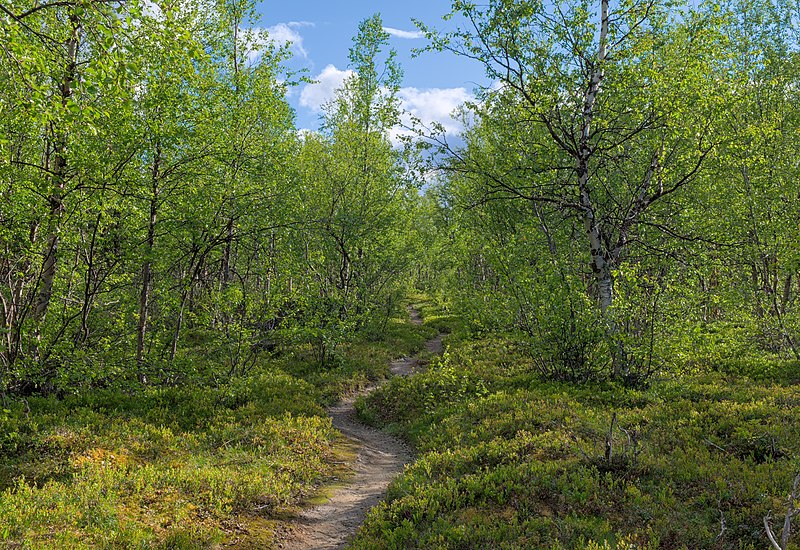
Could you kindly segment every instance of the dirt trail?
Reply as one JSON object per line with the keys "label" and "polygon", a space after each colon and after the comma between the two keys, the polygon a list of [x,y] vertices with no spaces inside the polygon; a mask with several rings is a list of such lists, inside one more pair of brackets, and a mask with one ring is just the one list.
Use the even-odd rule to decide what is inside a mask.
{"label": "dirt trail", "polygon": [[[310,549],[341,549],[352,538],[364,519],[367,511],[380,501],[392,479],[403,471],[403,466],[413,460],[409,448],[399,440],[379,430],[366,426],[357,420],[354,408],[355,396],[341,400],[336,406],[327,409],[333,420],[333,425],[357,446],[357,454],[354,466],[354,477],[347,485],[336,490],[327,503],[302,512],[281,544],[281,548],[301,550]],[[389,364],[392,374],[396,376],[407,376],[414,372],[418,361],[414,358],[401,358]],[[441,334],[426,343],[426,349],[432,353],[442,353]],[[413,324],[421,324],[422,320],[416,310],[409,309]],[[377,386],[365,389],[362,395],[373,391]]]}

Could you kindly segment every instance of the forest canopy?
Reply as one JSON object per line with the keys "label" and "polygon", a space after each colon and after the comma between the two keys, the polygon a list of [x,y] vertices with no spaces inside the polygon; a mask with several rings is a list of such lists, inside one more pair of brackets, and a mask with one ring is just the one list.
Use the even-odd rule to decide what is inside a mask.
{"label": "forest canopy", "polygon": [[[285,95],[292,82],[283,64],[290,52],[251,28],[255,6],[239,3],[140,4],[135,2],[63,2],[4,7],[2,103],[2,384],[4,393],[62,390],[118,379],[174,381],[193,375],[181,361],[199,340],[226,352],[226,366],[234,373],[263,350],[303,342],[312,342],[321,365],[331,361],[339,344],[358,331],[379,331],[404,284],[418,284],[472,311],[482,326],[514,331],[528,340],[544,375],[577,381],[609,376],[637,384],[673,361],[693,329],[712,323],[728,337],[769,354],[798,358],[796,172],[796,46],[794,5],[771,2],[689,5],[657,1],[589,4],[492,1],[486,6],[456,1],[450,16],[464,24],[446,33],[420,23],[432,50],[449,51],[482,64],[493,84],[462,109],[467,128],[456,146],[443,134],[420,132],[418,143],[434,153],[428,170],[420,170],[420,148],[393,146],[388,137],[401,121],[401,72],[378,17],[363,21],[350,56],[352,75],[325,110],[321,132],[298,134]],[[413,174],[438,174],[422,191]]]}

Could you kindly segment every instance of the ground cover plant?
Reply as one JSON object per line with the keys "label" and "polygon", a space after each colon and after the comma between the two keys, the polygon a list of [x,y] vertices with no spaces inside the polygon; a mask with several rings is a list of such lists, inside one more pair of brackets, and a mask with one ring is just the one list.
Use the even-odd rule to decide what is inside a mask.
{"label": "ground cover plant", "polygon": [[348,456],[323,407],[341,395],[387,376],[387,363],[399,355],[410,355],[423,346],[426,331],[408,323],[404,309],[388,322],[386,338],[354,341],[337,364],[322,372],[315,366],[312,350],[300,347],[255,367],[249,374],[215,385],[210,382],[164,387],[94,390],[71,396],[32,397],[7,401],[0,419],[0,547],[72,548],[131,547],[195,548],[236,543],[258,548],[270,548],[278,521],[286,520],[331,477],[346,478]]}
{"label": "ground cover plant", "polygon": [[644,388],[627,388],[612,383],[577,385],[543,380],[531,358],[516,341],[496,336],[451,338],[445,356],[432,362],[427,372],[411,378],[393,380],[357,404],[363,418],[404,436],[418,449],[419,459],[390,487],[387,501],[374,509],[352,547],[357,548],[587,548],[764,548],[768,543],[763,519],[770,513],[781,524],[792,482],[800,469],[800,426],[795,415],[800,402],[800,390],[794,384],[714,371],[660,377]]}

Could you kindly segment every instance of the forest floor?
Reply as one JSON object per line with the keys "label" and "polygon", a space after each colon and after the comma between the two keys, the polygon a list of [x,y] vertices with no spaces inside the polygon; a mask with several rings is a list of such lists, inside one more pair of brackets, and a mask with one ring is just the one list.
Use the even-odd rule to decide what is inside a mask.
{"label": "forest floor", "polygon": [[[333,488],[327,501],[318,506],[305,510],[288,528],[278,547],[294,549],[343,549],[364,521],[367,511],[378,503],[385,494],[389,484],[412,459],[411,449],[401,440],[382,431],[365,425],[356,418],[355,403],[357,398],[375,391],[381,384],[368,387],[355,395],[344,398],[337,404],[327,409],[332,419],[333,426],[347,438],[349,447],[354,451],[353,476],[347,483]],[[403,357],[392,362],[389,367],[393,376],[409,376],[418,371],[420,363],[417,357]],[[431,354],[440,354],[443,350],[441,333],[425,343],[426,351]],[[422,320],[418,311],[409,308],[412,324],[421,325]]]}
{"label": "forest floor", "polygon": [[[89,383],[65,396],[29,396],[26,399],[11,399],[0,408],[0,548],[35,547],[45,550],[119,548],[289,548],[289,535],[300,533],[293,540],[298,548],[337,546],[354,534],[367,510],[411,457],[410,450],[376,430],[355,423],[352,399],[326,410],[343,396],[350,396],[390,376],[426,370],[426,342],[437,333],[437,327],[410,321],[408,309],[398,310],[385,325],[381,337],[356,338],[341,347],[337,362],[321,370],[310,344],[287,346],[278,356],[261,358],[248,371],[228,378],[226,384],[216,382],[219,372],[229,372],[225,350],[200,332],[184,357],[195,365],[179,384],[139,387],[124,378],[108,378],[109,388],[92,387]],[[393,380],[414,380],[416,377],[395,376]],[[428,350],[436,349],[438,339],[428,343]],[[301,518],[302,510],[320,506]],[[415,358],[391,361],[399,355]]]}
{"label": "forest floor", "polygon": [[[354,550],[386,550],[398,548],[540,548],[573,550],[768,548],[764,517],[771,517],[776,530],[787,512],[787,496],[798,473],[800,441],[800,361],[769,362],[753,353],[740,363],[726,364],[720,356],[703,359],[710,347],[687,348],[684,352],[694,362],[664,365],[647,386],[632,388],[606,381],[582,383],[549,380],[541,375],[529,341],[467,323],[464,318],[443,314],[429,302],[418,304],[428,328],[446,333],[447,353],[414,376],[393,378],[356,404],[360,418],[405,440],[415,449],[414,461],[391,483],[381,505],[371,510],[349,546]],[[750,371],[736,372],[740,365]]]}

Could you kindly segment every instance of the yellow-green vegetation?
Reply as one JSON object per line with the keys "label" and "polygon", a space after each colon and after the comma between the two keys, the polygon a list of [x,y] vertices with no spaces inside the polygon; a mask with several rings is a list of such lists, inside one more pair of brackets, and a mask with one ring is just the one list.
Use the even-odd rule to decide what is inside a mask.
{"label": "yellow-green vegetation", "polygon": [[[311,383],[322,394],[322,403],[331,404],[341,395],[354,392],[364,388],[372,382],[385,378],[389,373],[389,361],[399,357],[413,355],[423,348],[426,340],[436,334],[436,330],[428,326],[416,326],[408,322],[404,307],[403,318],[396,317],[389,319],[385,332],[379,335],[367,335],[344,344],[342,352],[333,368],[322,368],[313,361],[287,361],[282,364],[284,370]],[[306,349],[306,353],[311,353],[311,349]]]}
{"label": "yellow-green vegetation", "polygon": [[442,359],[434,360],[426,373],[405,379],[395,379],[357,404],[363,418],[406,436],[420,452],[419,460],[391,485],[386,502],[373,510],[355,542],[354,548],[765,548],[768,544],[762,520],[770,511],[782,521],[787,493],[799,468],[800,425],[797,421],[800,393],[798,386],[712,371],[655,379],[647,388],[633,389],[610,383],[578,385],[540,381],[522,347],[498,336],[461,338],[455,332]]}
{"label": "yellow-green vegetation", "polygon": [[234,543],[265,549],[273,544],[272,526],[319,492],[321,485],[347,474],[340,465],[348,451],[331,426],[322,406],[343,392],[386,375],[386,363],[398,354],[412,353],[423,345],[426,331],[398,317],[390,320],[384,340],[354,342],[336,365],[321,371],[301,349],[255,367],[250,374],[215,385],[208,382],[180,386],[141,389],[134,393],[117,389],[94,390],[68,397],[33,397],[8,403],[0,413],[0,547],[61,548],[191,548]]}

